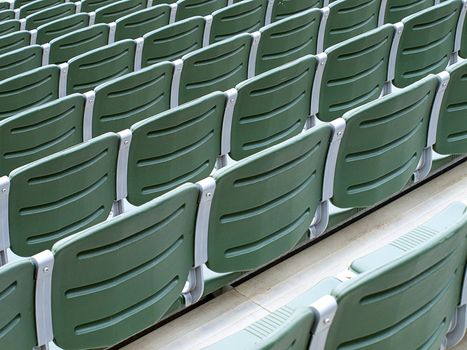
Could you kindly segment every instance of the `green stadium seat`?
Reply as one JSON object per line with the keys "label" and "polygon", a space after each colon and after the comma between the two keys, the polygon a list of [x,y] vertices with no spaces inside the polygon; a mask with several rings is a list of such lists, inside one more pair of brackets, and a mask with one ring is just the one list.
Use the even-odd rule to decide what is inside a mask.
{"label": "green stadium seat", "polygon": [[380,13],[380,25],[387,23],[395,23],[399,22],[403,19],[418,12],[429,8],[433,6],[437,3],[436,0],[419,0],[414,2],[413,0],[385,0],[385,2]]}
{"label": "green stadium seat", "polygon": [[11,5],[10,2],[6,1],[2,1],[1,3],[0,1],[0,10],[5,10],[10,9]]}
{"label": "green stadium seat", "polygon": [[293,15],[301,13],[309,9],[315,8],[319,8],[323,7],[327,5],[327,0],[299,0],[279,1],[275,0],[272,9],[272,22],[278,21]]}
{"label": "green stadium seat", "polygon": [[35,13],[63,3],[66,1],[64,0],[38,0],[30,2],[29,3],[19,8],[19,18],[25,18]]}
{"label": "green stadium seat", "polygon": [[26,47],[11,51],[12,52],[0,55],[0,81],[6,79],[14,77],[20,74],[25,73],[33,69],[40,68],[42,65],[42,54],[43,52],[41,47],[37,45],[32,45]]}
{"label": "green stadium seat", "polygon": [[216,91],[224,91],[247,79],[251,44],[253,37],[249,34],[245,33],[237,36],[209,46],[183,56],[181,60],[176,61],[174,80],[181,83],[179,84],[174,83],[174,87],[172,107],[190,101],[207,94]]}
{"label": "green stadium seat", "polygon": [[176,19],[178,21],[192,17],[197,16],[205,16],[210,14],[216,11],[228,6],[228,0],[181,0],[177,2]]}
{"label": "green stadium seat", "polygon": [[66,34],[85,28],[89,25],[89,21],[90,17],[87,13],[79,13],[59,19],[58,19],[42,25],[37,28],[37,32],[35,42],[42,45],[48,43],[54,39]]}
{"label": "green stadium seat", "polygon": [[121,0],[105,6],[100,8],[95,11],[95,23],[108,23],[113,22],[119,18],[128,15],[145,8],[146,2],[145,0]]}
{"label": "green stadium seat", "polygon": [[0,21],[10,20],[15,19],[15,11],[11,10],[1,10],[0,13]]}
{"label": "green stadium seat", "polygon": [[80,11],[89,13],[93,12],[102,7],[115,3],[115,0],[84,0],[81,2],[81,6]]}
{"label": "green stadium seat", "polygon": [[12,3],[14,4],[14,8],[17,9],[32,2],[37,1],[35,0],[16,0]]}
{"label": "green stadium seat", "polygon": [[144,41],[142,52],[142,67],[146,67],[153,64],[165,61],[170,61],[181,58],[185,54],[203,47],[203,39],[205,24],[204,18],[200,17],[194,17],[187,20],[180,21],[145,34],[143,37]]}
{"label": "green stadium seat", "polygon": [[9,34],[5,35],[0,38],[0,55],[7,53],[11,53],[13,51],[17,49],[23,48],[31,44],[31,36],[30,32],[26,31],[20,31]]}
{"label": "green stadium seat", "polygon": [[260,29],[260,37],[256,57],[256,61],[255,74],[259,74],[280,66],[309,54],[316,54],[318,50],[318,36],[322,15],[320,10],[316,9],[312,9],[296,15],[291,16],[266,26]]}
{"label": "green stadium seat", "polygon": [[80,143],[83,141],[83,120],[85,100],[82,95],[74,94],[33,108],[0,121],[0,175],[7,175],[15,169]]}
{"label": "green stadium seat", "polygon": [[119,77],[134,71],[135,46],[135,42],[131,40],[124,40],[119,42],[93,50],[87,53],[74,57],[68,61],[67,73],[66,94],[70,94],[75,92],[82,93],[92,90],[97,86],[103,83]]}
{"label": "green stadium seat", "polygon": [[48,23],[52,21],[72,15],[76,13],[76,5],[73,3],[64,3],[43,10],[26,17],[25,29],[29,30],[38,28],[40,26]]}
{"label": "green stadium seat", "polygon": [[134,205],[140,205],[169,191],[186,182],[195,182],[206,178],[214,169],[216,160],[220,153],[222,119],[224,114],[226,99],[225,93],[215,92],[140,122],[131,127],[133,136],[129,151],[128,182],[128,201]]}
{"label": "green stadium seat", "polygon": [[13,19],[11,20],[0,21],[0,36],[2,36],[16,32],[20,31],[21,27],[21,22],[18,20]]}

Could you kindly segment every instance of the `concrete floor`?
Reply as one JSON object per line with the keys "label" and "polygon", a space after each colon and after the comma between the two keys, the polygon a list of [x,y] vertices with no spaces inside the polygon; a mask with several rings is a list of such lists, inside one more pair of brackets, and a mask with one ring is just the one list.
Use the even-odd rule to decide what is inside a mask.
{"label": "concrete floor", "polygon": [[[351,261],[392,241],[401,235],[414,228],[454,201],[463,201],[467,203],[467,162],[427,184],[340,231],[332,236],[294,256],[248,281],[125,347],[124,350],[170,350],[198,349],[213,343],[241,329],[285,304],[325,277],[333,276],[345,271]],[[455,350],[467,349],[467,338]]]}

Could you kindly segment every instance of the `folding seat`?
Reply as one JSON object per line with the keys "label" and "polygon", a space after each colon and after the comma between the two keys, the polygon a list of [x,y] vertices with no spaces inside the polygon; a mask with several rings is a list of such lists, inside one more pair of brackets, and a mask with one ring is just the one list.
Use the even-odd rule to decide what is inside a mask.
{"label": "folding seat", "polygon": [[316,8],[320,8],[327,5],[328,1],[324,0],[295,0],[283,1],[275,0],[273,3],[271,21],[273,22],[289,17],[289,16],[301,13],[309,9]]}
{"label": "folding seat", "polygon": [[79,13],[49,22],[38,27],[35,42],[38,44],[44,44],[48,43],[54,39],[66,34],[71,33],[80,29],[88,27],[90,16],[86,13]]}
{"label": "folding seat", "polygon": [[[106,220],[116,199],[117,166],[120,138],[117,134],[109,133],[28,164],[11,172],[9,176],[1,178],[1,185],[8,190],[2,192],[2,205],[8,210],[2,211],[2,235],[3,241],[9,236],[11,249],[16,255],[29,256],[50,248],[57,241]],[[3,246],[0,250],[4,250],[9,246]]]}
{"label": "folding seat", "polygon": [[227,91],[230,97],[229,102],[232,112],[224,121],[223,134],[223,155],[229,154],[232,159],[239,160],[279,143],[301,132],[311,112],[311,90],[317,63],[316,58],[310,55],[301,59],[264,73],[238,84],[235,89]]}
{"label": "folding seat", "polygon": [[[459,304],[459,297],[465,290],[462,285],[465,280],[467,219],[467,209],[463,203],[454,203],[427,222],[389,244],[353,262],[347,273],[352,278],[344,281],[331,277],[325,279],[283,307],[241,331],[207,348],[211,350],[256,349],[292,349],[330,350],[347,348],[383,350],[396,349],[443,349],[458,342],[465,331],[465,323],[460,322],[465,316],[465,299]],[[448,333],[451,325],[456,325],[455,330]]]}
{"label": "folding seat", "polygon": [[[191,283],[196,260],[194,252],[195,230],[199,192],[195,184],[186,184],[173,191],[132,211],[89,229],[54,245],[53,250],[55,261],[52,283],[52,307],[54,338],[58,346],[67,349],[77,349],[106,348],[118,343],[158,322],[167,312],[173,304],[181,299],[187,304],[199,297],[200,282],[196,287]],[[189,288],[183,293],[186,281],[190,281]]]}
{"label": "folding seat", "polygon": [[63,63],[79,55],[84,54],[90,51],[104,47],[109,44],[109,26],[105,24],[98,24],[73,31],[69,33],[54,39],[48,44],[44,44],[48,51],[45,55],[49,59],[45,59],[45,62],[55,64]]}
{"label": "folding seat", "polygon": [[60,72],[58,66],[45,66],[15,76],[0,82],[0,120],[58,98],[59,94],[58,88],[59,86],[59,78]]}
{"label": "folding seat", "polygon": [[368,32],[333,46],[326,50],[324,54],[319,55],[320,62],[313,87],[313,115],[317,115],[321,121],[330,121],[340,117],[346,112],[367,102],[377,99],[381,94],[388,75],[388,69],[389,55],[394,35],[394,29],[392,25],[385,25],[377,29]]}
{"label": "folding seat", "polygon": [[115,3],[115,0],[83,0],[81,3],[81,12],[87,12],[89,13],[95,11],[100,8],[108,5],[111,4]]}
{"label": "folding seat", "polygon": [[95,11],[95,23],[108,23],[113,22],[119,18],[135,12],[145,8],[146,2],[145,0],[121,0],[105,6],[100,8]]}
{"label": "folding seat", "polygon": [[170,61],[181,58],[185,54],[203,47],[203,40],[205,24],[204,18],[200,17],[194,17],[187,20],[179,21],[148,33],[143,36],[144,42],[142,52],[142,68],[163,61]]}
{"label": "folding seat", "polygon": [[212,92],[217,91],[224,91],[247,79],[251,44],[253,39],[250,34],[245,33],[237,36],[209,46],[183,56],[181,60],[176,61],[174,81],[175,86],[172,98],[173,100],[172,107],[176,106],[181,103],[187,102]]}
{"label": "folding seat", "polygon": [[31,15],[26,18],[25,28],[28,30],[35,29],[41,25],[46,24],[54,20],[69,16],[76,13],[76,5],[73,3],[64,3],[42,10]]}
{"label": "folding seat", "polygon": [[166,4],[164,5],[159,5],[134,12],[134,13],[121,17],[116,20],[115,41],[126,39],[136,39],[141,37],[145,34],[157,29],[164,27],[170,23],[170,19],[171,7]]}
{"label": "folding seat", "polygon": [[119,77],[134,71],[135,59],[135,42],[131,40],[125,40],[103,47],[75,57],[68,61],[68,67],[65,67],[67,74],[66,90],[68,94],[75,92],[83,93],[91,90],[103,83]]}
{"label": "folding seat", "polygon": [[0,55],[11,52],[20,48],[23,48],[31,44],[31,36],[30,32],[26,31],[20,31],[16,32],[2,36],[0,39]]}
{"label": "folding seat", "polygon": [[20,74],[25,73],[31,70],[41,67],[42,63],[42,50],[40,46],[36,45],[32,45],[27,47],[12,51],[11,53],[0,55],[0,60],[1,64],[0,69],[0,81],[6,79],[14,77]]}
{"label": "folding seat", "polygon": [[57,5],[62,4],[66,1],[64,0],[38,0],[30,2],[29,3],[19,8],[19,18],[24,18],[35,13],[40,11]]}
{"label": "folding seat", "polygon": [[195,16],[205,16],[210,14],[216,11],[228,6],[229,0],[179,0],[177,3],[176,17],[176,21],[189,18]]}
{"label": "folding seat", "polygon": [[109,132],[116,132],[130,128],[135,123],[169,109],[172,80],[173,72],[174,68],[172,62],[164,62],[112,80],[96,87],[94,91],[86,93],[87,106],[85,120],[86,139],[100,135]]}
{"label": "folding seat", "polygon": [[217,42],[231,37],[238,34],[246,32],[253,32],[258,30],[264,26],[268,0],[246,0],[216,11],[212,13],[212,17],[208,16],[211,26],[209,34],[209,43]]}
{"label": "folding seat", "polygon": [[419,0],[414,2],[413,0],[384,0],[386,1],[383,5],[380,13],[380,17],[379,24],[381,25],[385,23],[395,23],[399,22],[406,17],[417,13],[421,11],[429,8],[433,6],[437,3],[436,0]]}
{"label": "folding seat", "polygon": [[216,160],[220,153],[221,130],[226,101],[225,93],[216,92],[139,122],[131,127],[133,136],[129,151],[128,170],[128,201],[134,205],[140,205],[169,191],[184,183],[200,181],[208,176],[214,169]]}
{"label": "folding seat", "polygon": [[32,2],[37,1],[35,0],[15,0],[14,3],[14,8],[17,9]]}
{"label": "folding seat", "polygon": [[21,21],[17,20],[12,19],[14,20],[9,20],[1,21],[0,24],[0,37],[8,34],[20,31],[21,25]]}
{"label": "folding seat", "polygon": [[[280,66],[309,54],[316,54],[321,20],[321,11],[317,9],[312,9],[296,15],[294,15],[261,28],[259,32],[260,38],[256,55],[255,74],[259,74]],[[258,36],[255,32],[253,35]]]}
{"label": "folding seat", "polygon": [[1,3],[0,1],[0,10],[6,10],[10,9],[11,5],[10,2],[6,1],[2,1]]}
{"label": "folding seat", "polygon": [[0,13],[0,21],[10,20],[15,19],[15,12],[12,10],[1,10]]}
{"label": "folding seat", "polygon": [[334,182],[334,195],[331,202],[338,207],[344,208],[372,206],[396,194],[406,186],[414,174],[416,181],[426,176],[431,166],[431,144],[427,145],[427,141],[431,128],[436,127],[432,121],[432,108],[435,99],[439,92],[438,87],[445,83],[446,73],[438,77],[432,75],[408,87],[346,113],[343,117],[346,121],[346,132],[341,141],[336,167]]}
{"label": "folding seat", "polygon": [[6,175],[15,169],[32,162],[80,143],[83,141],[83,120],[85,100],[82,95],[74,94],[33,108],[0,121],[0,175]]}
{"label": "folding seat", "polygon": [[402,21],[403,27],[402,33],[398,36],[400,40],[395,54],[394,71],[394,77],[393,84],[400,88],[405,87],[431,73],[435,74],[444,70],[447,66],[454,51],[456,29],[462,5],[461,1],[457,0],[452,0],[440,4],[403,19]]}

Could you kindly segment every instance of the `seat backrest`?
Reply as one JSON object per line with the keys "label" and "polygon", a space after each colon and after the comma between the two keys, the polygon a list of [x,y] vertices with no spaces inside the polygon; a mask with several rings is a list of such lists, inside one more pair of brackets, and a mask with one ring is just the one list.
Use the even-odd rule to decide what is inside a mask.
{"label": "seat backrest", "polygon": [[59,96],[59,80],[60,72],[58,66],[45,66],[16,76],[16,77],[4,80],[0,82],[0,120],[34,107],[38,106],[58,98]]}
{"label": "seat backrest", "polygon": [[56,344],[63,348],[106,348],[124,340],[158,322],[180,296],[194,262],[194,233],[199,191],[194,184],[186,184],[173,191],[147,204],[56,244],[53,248],[55,259],[55,267],[53,272],[52,301],[53,328]]}
{"label": "seat backrest", "polygon": [[28,110],[0,122],[0,176],[7,175],[13,170],[24,165],[75,145],[83,141],[83,129],[84,99],[82,95],[75,94]]}
{"label": "seat backrest", "polygon": [[73,58],[68,61],[67,94],[75,92],[86,92],[93,89],[97,86],[103,83],[124,75],[128,73],[133,72],[134,68],[135,52],[135,42],[132,40],[124,40],[116,43],[99,48]]}
{"label": "seat backrest", "polygon": [[383,15],[384,23],[395,23],[399,22],[406,17],[428,8],[435,5],[436,1],[434,0],[419,0],[414,2],[413,0],[387,0]]}
{"label": "seat backrest", "polygon": [[16,32],[2,36],[0,39],[0,55],[7,53],[9,53],[14,50],[25,47],[30,45],[31,39],[31,35],[29,31],[20,31]]}
{"label": "seat backrest", "polygon": [[108,23],[113,22],[119,18],[128,15],[145,8],[146,2],[145,0],[120,0],[113,3],[100,8],[96,10],[95,23]]}
{"label": "seat backrest", "polygon": [[296,15],[291,16],[266,26],[260,29],[261,37],[258,47],[256,59],[255,73],[259,74],[310,54],[316,54],[317,50],[318,34],[320,26],[321,16],[321,10],[313,9]]}
{"label": "seat backrest", "polygon": [[116,20],[116,26],[115,39],[116,41],[126,39],[135,39],[141,37],[145,34],[168,25],[170,21],[170,13],[171,9],[169,5],[165,4],[155,6],[137,11],[131,14],[121,17]]}
{"label": "seat backrest", "polygon": [[2,36],[16,32],[20,31],[21,23],[19,20],[11,19],[12,20],[7,20],[1,21],[0,26],[0,36]]}
{"label": "seat backrest", "polygon": [[128,200],[131,204],[139,205],[159,196],[186,182],[197,182],[207,177],[213,171],[216,160],[220,153],[221,129],[226,101],[225,93],[216,92],[182,105],[136,124],[131,128],[133,135],[129,153],[128,169]]}
{"label": "seat backrest", "polygon": [[381,0],[339,0],[330,4],[328,18],[326,24],[323,41],[324,49],[371,30],[378,27],[378,18],[381,5]]}
{"label": "seat backrest", "polygon": [[75,57],[93,50],[106,46],[109,40],[109,27],[105,24],[99,24],[83,28],[69,33],[54,39],[50,43],[49,63],[59,64],[67,61]]}
{"label": "seat backrest", "polygon": [[181,0],[177,2],[177,6],[176,19],[177,21],[195,16],[205,16],[210,14],[217,10],[221,9],[228,6],[228,0]]}
{"label": "seat backrest", "polygon": [[37,29],[36,44],[43,44],[48,43],[52,40],[61,36],[78,30],[87,27],[89,24],[89,15],[86,13],[80,13],[69,16],[49,22],[38,27]]}
{"label": "seat backrest", "polygon": [[323,0],[291,0],[287,1],[275,1],[272,10],[272,22],[274,22],[283,19],[292,15],[298,14],[303,12],[309,9],[315,8],[319,8],[323,7]]}
{"label": "seat backrest", "polygon": [[20,18],[24,18],[35,13],[48,8],[61,4],[65,2],[64,0],[38,0],[30,2],[29,3],[19,8],[19,16]]}
{"label": "seat backrest", "polygon": [[204,18],[200,17],[194,17],[186,20],[177,22],[148,33],[143,36],[144,42],[142,57],[142,68],[163,61],[170,61],[181,58],[185,54],[203,47],[203,39],[205,24]]}
{"label": "seat backrest", "polygon": [[467,100],[467,96],[465,92],[467,88],[467,62],[464,61],[452,66],[447,69],[450,75],[449,83],[445,92],[441,106],[437,131],[437,137],[434,149],[437,153],[445,155],[458,154],[467,154],[467,116],[466,112]]}
{"label": "seat backrest", "polygon": [[299,133],[304,129],[305,122],[310,115],[311,107],[311,93],[316,67],[316,59],[311,55],[261,74],[237,85],[238,95],[236,101],[232,118],[231,136],[230,157],[236,160],[244,158],[281,142]]}
{"label": "seat backrest", "polygon": [[102,136],[41,159],[13,171],[10,175],[9,218],[9,228],[12,251],[21,256],[30,256],[46,249],[50,249],[55,242],[107,219],[116,196],[116,175],[117,159],[120,137],[116,134],[106,134]]}
{"label": "seat backrest", "polygon": [[0,307],[2,311],[0,317],[0,348],[11,350],[18,350],[31,349],[37,345],[36,336],[35,311],[35,267],[33,263],[30,259],[21,259],[21,260],[9,263],[0,268]]}
{"label": "seat backrest", "polygon": [[38,45],[32,45],[10,51],[11,52],[0,55],[0,81],[6,79],[12,78],[20,74],[25,73],[42,66],[42,58],[43,52],[42,48]]}
{"label": "seat backrest", "polygon": [[95,11],[100,8],[108,5],[111,4],[115,3],[115,0],[83,0],[81,6],[81,12],[90,12]]}
{"label": "seat backrest", "polygon": [[360,35],[336,45],[326,50],[327,58],[320,86],[319,91],[313,92],[320,96],[314,102],[315,108],[319,109],[318,118],[323,121],[330,121],[340,117],[346,112],[367,102],[377,99],[381,94],[384,84],[387,79],[389,55],[395,30],[392,25],[385,25],[379,28]]}
{"label": "seat backrest", "polygon": [[396,59],[394,85],[400,88],[407,86],[429,74],[435,74],[444,70],[447,66],[454,51],[454,47],[457,24],[462,4],[460,0],[447,1],[403,19],[404,28],[401,35]]}
{"label": "seat backrest", "polygon": [[110,81],[96,87],[92,120],[92,137],[97,136],[110,131],[117,132],[130,128],[135,123],[169,109],[170,107],[170,99],[173,71],[174,68],[172,62],[163,62]]}
{"label": "seat backrest", "polygon": [[325,163],[332,131],[331,125],[323,123],[300,134],[291,139],[244,159],[213,174],[216,184],[211,206],[208,236],[208,268],[216,272],[242,271],[260,267],[285,253],[309,237],[309,228],[322,197],[322,191]]}
{"label": "seat backrest", "polygon": [[37,28],[41,25],[46,24],[54,20],[58,19],[75,14],[76,10],[76,5],[73,3],[63,3],[65,4],[60,4],[43,10],[35,13],[31,15],[26,18],[26,29],[29,30]]}
{"label": "seat backrest", "polygon": [[184,103],[190,101],[215,91],[223,91],[233,87],[242,81],[248,79],[248,70],[250,51],[252,40],[251,34],[245,33],[237,36],[209,46],[183,56],[183,68],[181,73],[179,91],[179,96],[178,103]]}
{"label": "seat backrest", "polygon": [[0,11],[0,21],[9,20],[15,19],[15,11],[9,9],[5,9]]}
{"label": "seat backrest", "polygon": [[427,142],[428,129],[433,102],[438,85],[438,80],[436,76],[430,76],[402,90],[393,93],[347,113],[343,117],[346,121],[346,131],[341,141],[336,167],[334,183],[334,196],[331,201],[337,206],[345,208],[352,207],[365,207],[374,205],[400,191],[410,180],[412,175],[416,169]]}
{"label": "seat backrest", "polygon": [[248,32],[254,32],[264,26],[268,0],[247,0],[235,4],[214,12],[212,15],[212,22],[209,41],[211,43],[217,42],[231,37],[237,34]]}
{"label": "seat backrest", "polygon": [[2,1],[1,3],[0,1],[0,10],[6,10],[10,9],[11,4],[10,3],[6,1]]}

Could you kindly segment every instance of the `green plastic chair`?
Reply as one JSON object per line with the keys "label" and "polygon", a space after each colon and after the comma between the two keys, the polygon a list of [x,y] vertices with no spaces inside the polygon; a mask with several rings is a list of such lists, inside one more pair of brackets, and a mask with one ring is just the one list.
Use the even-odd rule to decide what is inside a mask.
{"label": "green plastic chair", "polygon": [[31,42],[31,35],[29,31],[20,31],[16,32],[2,36],[0,39],[0,55],[10,53],[15,50],[29,46]]}
{"label": "green plastic chair", "polygon": [[46,66],[24,73],[20,74],[12,78],[6,79],[0,82],[0,120],[4,119],[26,110],[56,99],[59,97],[59,78],[60,72],[58,66]]}
{"label": "green plastic chair", "polygon": [[288,1],[274,1],[274,4],[272,8],[272,22],[278,21],[296,14],[299,14],[307,10],[314,8],[320,8],[326,5],[324,0],[290,0]]}
{"label": "green plastic chair", "polygon": [[134,205],[140,205],[169,191],[184,183],[200,181],[208,176],[214,169],[216,160],[220,153],[221,131],[226,101],[225,93],[215,92],[165,112],[136,124],[131,127],[133,136],[129,152],[128,169],[128,201]]}
{"label": "green plastic chair", "polygon": [[228,6],[228,0],[181,0],[177,2],[176,21],[178,21],[192,17],[197,16],[205,16],[210,14],[216,11]]}
{"label": "green plastic chair", "polygon": [[81,95],[75,94],[33,108],[9,118],[0,121],[0,175],[7,175],[15,169],[32,162],[80,143],[83,141],[83,119],[85,98]]}
{"label": "green plastic chair", "polygon": [[309,54],[316,54],[318,49],[318,36],[322,15],[320,10],[313,9],[296,15],[291,16],[266,26],[260,29],[260,38],[257,51],[255,69],[255,74],[259,74],[295,60]]}
{"label": "green plastic chair", "polygon": [[458,0],[452,0],[440,4],[405,18],[402,21],[404,28],[401,35],[395,62],[395,73],[393,84],[400,88],[405,87],[430,74],[435,74],[444,70],[447,66],[454,52],[454,48],[456,29],[462,3]]}
{"label": "green plastic chair", "polygon": [[116,20],[115,41],[126,39],[136,39],[144,36],[144,34],[163,27],[170,23],[170,15],[171,7],[166,4],[164,5],[159,5],[137,11],[131,14],[121,17]]}
{"label": "green plastic chair", "polygon": [[19,8],[19,18],[25,18],[35,13],[52,7],[58,5],[62,4],[66,1],[64,0],[38,0],[30,2],[29,3]]}
{"label": "green plastic chair", "polygon": [[[64,349],[105,348],[116,344],[158,322],[170,308],[180,297],[194,265],[195,224],[199,191],[196,185],[186,184],[173,191],[132,211],[59,242],[53,248],[56,266],[53,271],[52,302],[53,325],[55,342]],[[190,290],[184,295],[191,300]]]}
{"label": "green plastic chair", "polygon": [[187,102],[215,91],[224,91],[247,79],[251,44],[253,37],[249,34],[245,33],[237,36],[209,46],[183,56],[182,59],[175,62],[175,73],[174,80],[180,82],[178,90],[178,95],[174,90],[172,107],[177,106],[178,104]]}
{"label": "green plastic chair", "polygon": [[89,12],[87,13],[93,12],[97,10],[102,7],[115,3],[115,0],[83,0],[81,4],[81,12]]}
{"label": "green plastic chair", "polygon": [[76,13],[76,5],[73,3],[64,3],[43,10],[35,13],[27,17],[26,18],[25,28],[28,30],[36,29],[41,25],[46,24],[54,20],[60,19],[74,14]]}
{"label": "green plastic chair", "polygon": [[20,31],[21,23],[19,20],[11,19],[13,20],[9,20],[1,21],[0,24],[0,36],[2,36]]}
{"label": "green plastic chair", "polygon": [[121,0],[105,6],[101,7],[95,11],[95,23],[108,23],[113,22],[119,18],[128,15],[145,8],[146,2],[145,0]]}
{"label": "green plastic chair", "polygon": [[436,4],[436,0],[419,0],[414,2],[413,0],[385,0],[386,2],[380,13],[380,25],[387,23],[395,23],[399,22],[404,18],[426,9],[430,8]]}
{"label": "green plastic chair", "polygon": [[441,77],[430,76],[408,87],[346,113],[343,117],[346,121],[346,132],[341,141],[341,145],[337,159],[336,172],[334,179],[334,195],[332,199],[333,204],[342,208],[372,206],[398,193],[410,180],[414,172],[418,180],[427,175],[431,166],[431,159],[428,155],[426,160],[424,155],[428,136],[433,105]]}
{"label": "green plastic chair", "polygon": [[44,44],[48,43],[54,39],[66,34],[88,27],[89,23],[89,15],[86,13],[79,13],[52,21],[42,25],[37,28],[36,41],[37,44]]}
{"label": "green plastic chair", "polygon": [[466,136],[467,128],[466,124],[467,116],[465,109],[467,98],[465,92],[467,88],[467,83],[466,79],[467,73],[467,62],[464,61],[447,68],[447,72],[450,74],[450,79],[440,108],[439,121],[437,129],[436,142],[434,149],[437,153],[445,155],[458,154],[467,154],[467,140]]}
{"label": "green plastic chair", "polygon": [[48,44],[46,44],[49,48],[48,62],[55,64],[63,63],[75,57],[103,47],[107,45],[109,41],[109,26],[105,24],[99,24],[73,31],[69,33],[54,39]]}
{"label": "green plastic chair", "polygon": [[317,115],[321,121],[330,121],[340,117],[346,112],[363,104],[376,99],[381,95],[388,73],[389,56],[394,34],[394,29],[392,25],[385,25],[377,29],[368,32],[333,46],[325,51],[325,55],[320,54],[320,62],[313,89],[313,115]]}
{"label": "green plastic chair", "polygon": [[38,45],[32,45],[22,48],[16,49],[8,53],[0,54],[0,60],[1,64],[0,69],[0,81],[6,79],[12,78],[19,75],[19,74],[26,73],[34,69],[42,67],[42,58],[43,52],[42,48]]}
{"label": "green plastic chair", "polygon": [[249,32],[250,33],[258,30],[264,26],[268,0],[246,0],[219,10],[212,13],[212,17],[209,17],[209,21],[212,21],[209,39],[209,43],[212,43],[221,41],[241,33]]}
{"label": "green plastic chair", "polygon": [[244,271],[260,267],[285,253],[311,236],[310,227],[322,201],[325,165],[332,132],[332,125],[323,123],[291,139],[242,160],[230,166],[221,169],[212,175],[212,181],[215,181],[209,218],[207,267],[214,272],[223,272]]}
{"label": "green plastic chair", "polygon": [[9,2],[5,1],[4,1],[0,3],[0,8],[1,10],[5,10],[10,9],[11,6]]}
{"label": "green plastic chair", "polygon": [[142,52],[142,67],[144,67],[165,61],[170,61],[181,58],[185,54],[203,47],[203,40],[205,24],[204,18],[200,17],[196,17],[186,20],[177,22],[148,33],[143,36],[144,40],[144,44]]}
{"label": "green plastic chair", "polygon": [[92,113],[91,116],[92,120],[86,115],[86,123],[91,122],[91,129],[86,131],[88,135],[86,139],[100,135],[110,131],[115,132],[130,128],[133,124],[164,111],[170,109],[170,98],[173,70],[173,64],[169,62],[164,62],[124,76],[110,81],[96,87],[95,91],[86,94],[89,107]]}
{"label": "green plastic chair", "polygon": [[0,11],[0,21],[10,20],[15,19],[15,11],[7,9]]}
{"label": "green plastic chair", "polygon": [[133,72],[135,64],[135,42],[131,40],[124,40],[113,44],[99,48],[73,58],[68,61],[68,71],[66,89],[68,95],[75,92],[83,93],[91,90],[103,83],[122,76],[128,73]]}
{"label": "green plastic chair", "polygon": [[[306,56],[303,58],[271,70],[239,84],[232,92],[236,98],[231,118],[230,128],[224,127],[224,140],[226,149],[222,150],[222,154],[229,154],[232,159],[239,160],[284,141],[301,132],[311,111],[311,91],[317,62],[315,56]],[[223,121],[226,126],[227,121]]]}

